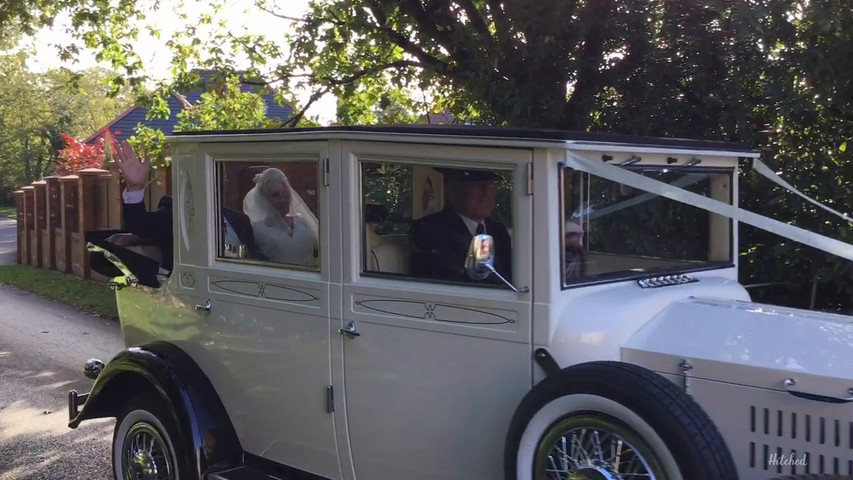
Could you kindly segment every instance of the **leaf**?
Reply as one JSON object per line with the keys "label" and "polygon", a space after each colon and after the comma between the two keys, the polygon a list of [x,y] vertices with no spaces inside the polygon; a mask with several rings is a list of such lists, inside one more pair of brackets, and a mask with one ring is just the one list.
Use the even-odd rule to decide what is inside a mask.
{"label": "leaf", "polygon": [[845,140],[839,147],[839,151],[843,153],[846,152],[847,144],[847,143]]}

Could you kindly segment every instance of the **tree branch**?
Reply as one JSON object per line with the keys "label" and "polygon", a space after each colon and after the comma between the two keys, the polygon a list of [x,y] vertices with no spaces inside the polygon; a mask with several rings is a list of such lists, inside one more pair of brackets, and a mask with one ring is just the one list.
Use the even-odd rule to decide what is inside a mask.
{"label": "tree branch", "polygon": [[581,16],[580,23],[586,29],[583,39],[583,48],[577,63],[577,71],[575,88],[568,102],[566,102],[561,122],[563,128],[585,129],[589,121],[589,116],[601,75],[600,69],[604,56],[604,38],[605,24],[612,5],[612,0],[600,0],[588,3]]}
{"label": "tree branch", "polygon": [[412,19],[416,23],[419,30],[435,40],[437,43],[453,56],[453,54],[458,48],[458,42],[442,30],[438,28],[436,20],[430,11],[428,13],[419,0],[399,0],[398,4],[400,9]]}
{"label": "tree branch", "polygon": [[509,53],[511,50],[511,28],[505,13],[501,5],[501,0],[487,0],[488,9],[495,24],[498,41],[505,53]]}
{"label": "tree branch", "polygon": [[307,109],[321,97],[332,90],[334,88],[354,82],[364,77],[384,71],[392,68],[415,67],[424,68],[424,64],[408,60],[400,60],[386,64],[363,69],[348,76],[341,78],[328,78],[312,77],[317,81],[325,84],[325,86],[313,93],[304,107],[302,108],[289,119],[283,123],[283,127],[288,127],[295,126],[304,116]]}
{"label": "tree branch", "polygon": [[276,12],[271,9],[261,5],[257,5],[257,8],[269,14],[281,19],[298,23],[306,24],[310,22],[304,18],[293,17],[282,14]]}
{"label": "tree branch", "polygon": [[492,35],[482,15],[471,0],[456,0],[462,7],[470,21],[476,32],[482,36],[485,40],[490,41],[492,40]]}
{"label": "tree branch", "polygon": [[288,128],[295,127],[302,119],[310,106],[331,90],[331,86],[327,86],[314,92],[306,103],[298,112],[294,114],[288,119],[282,123],[282,128]]}
{"label": "tree branch", "polygon": [[376,19],[377,23],[377,28],[390,36],[392,41],[408,53],[412,55],[423,63],[430,65],[438,72],[447,72],[450,66],[442,60],[428,53],[401,33],[395,30],[388,25],[388,20],[378,3],[374,0],[364,0],[371,12]]}
{"label": "tree branch", "polygon": [[390,63],[366,68],[354,73],[349,76],[341,78],[329,78],[324,80],[329,84],[335,86],[339,86],[351,83],[363,77],[394,68],[415,67],[424,68],[424,64],[409,60],[400,60]]}

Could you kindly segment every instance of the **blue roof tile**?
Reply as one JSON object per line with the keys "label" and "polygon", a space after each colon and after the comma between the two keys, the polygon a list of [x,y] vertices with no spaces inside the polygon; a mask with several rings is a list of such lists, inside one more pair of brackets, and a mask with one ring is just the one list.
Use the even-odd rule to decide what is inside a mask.
{"label": "blue roof tile", "polygon": [[[161,130],[167,135],[172,134],[178,121],[177,114],[183,110],[183,103],[173,94],[169,99],[170,117],[166,119],[156,119],[146,120],[148,109],[140,107],[132,107],[119,115],[109,123],[89,136],[84,142],[93,143],[103,136],[103,129],[107,128],[114,133],[115,138],[119,141],[125,140],[134,135],[137,125],[141,123],[150,127]],[[273,94],[268,93],[263,95],[266,105],[266,114],[268,118],[284,121],[290,118],[293,113],[292,108],[288,105],[279,105],[276,101]],[[200,101],[202,89],[193,89],[181,95],[192,105]],[[241,91],[257,91],[261,88],[255,84],[250,85],[245,83],[241,85]],[[206,81],[211,78],[212,74],[201,74]]]}

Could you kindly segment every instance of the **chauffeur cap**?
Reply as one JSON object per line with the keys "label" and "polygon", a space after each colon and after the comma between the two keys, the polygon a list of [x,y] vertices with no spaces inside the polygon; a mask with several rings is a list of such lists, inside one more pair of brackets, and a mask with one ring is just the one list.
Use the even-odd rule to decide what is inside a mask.
{"label": "chauffeur cap", "polygon": [[447,181],[466,182],[489,181],[497,181],[500,179],[500,175],[493,171],[485,170],[478,170],[462,169],[438,167],[434,167],[434,170],[442,174]]}

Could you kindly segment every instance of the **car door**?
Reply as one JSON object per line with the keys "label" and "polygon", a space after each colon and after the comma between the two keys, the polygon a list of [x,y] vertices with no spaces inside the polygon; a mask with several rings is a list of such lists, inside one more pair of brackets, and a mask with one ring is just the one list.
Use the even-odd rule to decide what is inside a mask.
{"label": "car door", "polygon": [[518,287],[531,285],[532,196],[528,190],[528,175],[532,154],[527,150],[345,142],[342,147],[346,180],[344,198],[358,199],[344,212],[344,271],[342,333],[346,418],[352,473],[358,479],[393,478],[422,479],[493,479],[502,477],[503,440],[515,408],[531,385],[531,292],[517,293],[504,286],[449,282],[420,278],[412,270],[407,235],[411,220],[448,208],[443,171],[470,168],[500,173],[503,187],[498,193],[503,220],[512,240],[512,280]]}
{"label": "car door", "polygon": [[[208,212],[211,235],[208,263],[197,270],[205,295],[209,300],[204,351],[205,369],[223,401],[246,453],[332,479],[341,478],[333,422],[327,399],[331,378],[330,345],[329,234],[326,227],[329,209],[324,177],[328,148],[326,142],[282,142],[233,145],[203,145],[200,156],[208,165],[208,204],[215,206]],[[252,217],[250,193],[259,187],[269,169],[278,169],[288,181],[276,184],[290,193],[291,206],[298,196],[306,210],[281,215],[275,218],[316,216],[319,223],[319,237],[314,250],[302,261],[287,255],[289,250],[299,250],[304,244],[286,238],[299,238],[304,224],[297,219],[290,230],[270,221],[276,208],[271,199],[261,217]],[[280,247],[274,244],[278,239],[284,242]]]}

